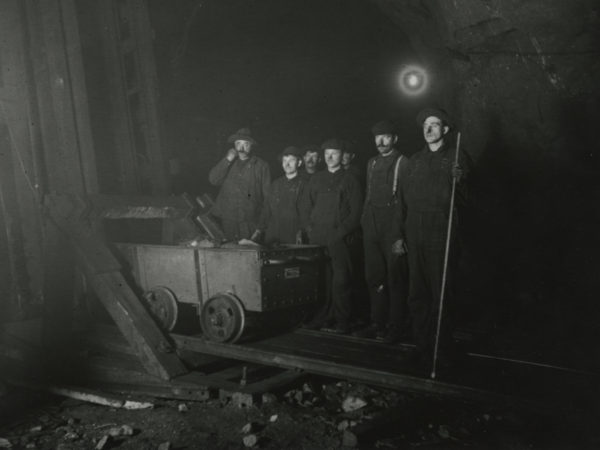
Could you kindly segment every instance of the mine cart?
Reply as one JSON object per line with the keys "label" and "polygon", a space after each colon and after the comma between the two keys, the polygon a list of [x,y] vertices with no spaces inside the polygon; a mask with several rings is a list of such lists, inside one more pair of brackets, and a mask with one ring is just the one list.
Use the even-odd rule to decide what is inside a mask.
{"label": "mine cart", "polygon": [[[183,333],[194,333],[201,329],[205,338],[219,342],[234,342],[253,335],[276,331],[297,324],[314,311],[324,301],[325,283],[324,268],[325,256],[323,247],[312,245],[290,245],[273,247],[225,243],[220,229],[207,213],[212,203],[208,196],[195,199],[187,197],[140,197],[90,196],[85,204],[75,209],[76,224],[82,216],[86,223],[101,220],[107,225],[131,223],[133,232],[128,235],[138,240],[134,243],[130,240],[126,243],[107,232],[107,238],[113,248],[112,256],[118,258],[115,262],[99,247],[89,245],[89,232],[81,233],[80,239],[85,255],[94,255],[89,274],[102,273],[120,266],[124,277],[137,296],[145,301],[148,310],[164,330]],[[153,219],[160,224],[175,223],[184,224],[194,239],[188,240],[162,238],[149,240],[143,239],[144,219]],[[67,202],[61,196],[53,208],[56,217],[61,216],[60,202]],[[71,227],[73,222],[61,220],[65,228]]]}
{"label": "mine cart", "polygon": [[271,248],[253,246],[227,245],[223,247],[207,248],[178,245],[155,245],[122,243],[116,245],[153,315],[166,330],[173,331],[182,330],[199,320],[205,338],[219,342],[237,342],[240,338],[272,331],[296,324],[316,307],[322,299],[323,287],[323,247],[306,245]]}

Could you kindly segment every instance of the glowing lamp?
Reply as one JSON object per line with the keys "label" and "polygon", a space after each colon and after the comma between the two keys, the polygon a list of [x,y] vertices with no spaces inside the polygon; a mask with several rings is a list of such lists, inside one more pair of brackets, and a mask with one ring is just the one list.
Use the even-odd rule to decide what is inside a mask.
{"label": "glowing lamp", "polygon": [[414,65],[407,65],[402,68],[399,77],[399,85],[403,94],[410,96],[416,96],[425,92],[429,82],[427,72],[421,67]]}

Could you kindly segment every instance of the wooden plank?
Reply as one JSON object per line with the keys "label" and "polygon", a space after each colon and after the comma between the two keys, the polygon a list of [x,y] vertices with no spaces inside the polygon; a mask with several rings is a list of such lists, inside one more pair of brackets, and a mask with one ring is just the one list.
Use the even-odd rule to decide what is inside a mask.
{"label": "wooden plank", "polygon": [[52,167],[51,183],[57,191],[82,194],[86,192],[86,185],[85,174],[82,170],[80,148],[76,127],[76,120],[71,89],[72,83],[72,75],[69,70],[69,62],[65,52],[66,45],[62,20],[60,0],[45,0],[34,4],[41,17],[42,37],[45,47],[45,60],[48,70],[46,74],[50,80],[49,85],[50,101],[49,108],[42,113],[43,116],[50,115],[51,125],[57,132],[58,139],[54,148],[46,148],[45,158],[48,165]]}
{"label": "wooden plank", "polygon": [[[406,352],[402,352],[399,348],[395,353],[379,353],[375,343],[372,349],[361,352],[349,352],[342,349],[340,351],[328,349],[303,348],[295,346],[277,345],[261,342],[260,349],[276,353],[285,353],[291,356],[298,357],[316,359],[326,359],[338,364],[353,364],[360,360],[368,361],[368,366],[380,368],[392,373],[407,373],[415,372],[414,368],[406,361]],[[368,354],[368,358],[364,357]]]}
{"label": "wooden plank", "polygon": [[159,117],[158,84],[154,51],[153,35],[146,0],[127,0],[131,15],[131,28],[133,32],[136,49],[134,53],[136,57],[138,70],[141,106],[140,111],[135,111],[143,118],[144,124],[138,124],[145,137],[145,152],[148,156],[152,172],[152,194],[164,194],[168,192],[168,186],[166,168],[163,152],[161,146],[161,133],[162,123]]}
{"label": "wooden plank", "polygon": [[163,379],[169,379],[187,371],[158,327],[140,303],[138,298],[129,287],[126,280],[119,274],[109,273],[95,274],[85,270],[91,285],[105,307],[148,372]]}
{"label": "wooden plank", "polygon": [[[181,382],[188,383],[195,385],[203,385],[209,387],[222,389],[230,393],[256,394],[260,394],[277,390],[298,382],[298,381],[307,374],[296,370],[279,370],[266,376],[256,381],[242,381],[243,367],[248,367],[250,370],[250,366],[244,366],[238,362],[238,366],[232,369],[207,375],[200,374],[195,371],[172,380],[173,383]],[[251,369],[257,372],[268,368],[272,372],[274,368],[254,365]]]}
{"label": "wooden plank", "polygon": [[[28,286],[27,291],[29,300],[41,295],[43,287],[42,226],[39,205],[43,189],[43,175],[42,146],[36,88],[34,78],[31,37],[28,31],[29,25],[25,2],[3,2],[6,7],[13,9],[9,15],[3,9],[1,16],[9,22],[3,22],[0,28],[13,39],[2,38],[2,42],[10,49],[14,64],[10,71],[10,77],[5,71],[4,80],[8,92],[12,93],[3,112],[12,117],[8,124],[14,145],[12,145],[15,158],[19,163],[15,167],[15,173],[20,217],[28,217],[20,222],[23,238],[23,249],[25,254]],[[11,63],[4,58],[3,64]]]}
{"label": "wooden plank", "polygon": [[296,332],[283,334],[278,336],[261,340],[260,345],[262,349],[276,352],[280,351],[294,355],[315,358],[330,359],[339,363],[350,363],[363,360],[367,354],[369,365],[384,368],[392,372],[411,371],[410,365],[406,363],[406,353],[415,347],[410,345],[402,346],[385,344],[380,342],[348,336],[341,336],[330,333],[318,332],[310,334],[296,331]]}
{"label": "wooden plank", "polygon": [[93,386],[102,391],[118,393],[123,395],[134,396],[153,397],[186,401],[205,401],[211,398],[211,390],[207,387],[199,385],[191,386],[178,385],[177,383],[171,383],[163,385],[148,385],[140,383],[132,384],[134,383],[99,382],[95,382]]}
{"label": "wooden plank", "polygon": [[232,345],[210,342],[198,337],[172,335],[178,346],[203,353],[215,355],[279,367],[300,369],[310,373],[352,380],[382,387],[400,390],[441,395],[477,401],[489,401],[500,404],[520,405],[524,407],[535,409],[546,409],[549,405],[533,400],[525,399],[462,385],[454,384],[401,373],[393,373],[354,364],[342,364],[330,361],[292,355],[281,352],[273,352],[246,345]]}
{"label": "wooden plank", "polygon": [[[23,31],[21,27],[19,3],[13,1],[4,1],[0,6],[0,82],[0,146],[3,150],[0,154],[0,221],[2,253],[0,262],[3,272],[2,276],[8,275],[8,280],[3,280],[2,294],[5,312],[13,313],[26,308],[23,303],[31,299],[31,293],[29,282],[28,260],[25,252],[26,248],[39,256],[39,249],[24,239],[24,230],[31,236],[37,229],[39,239],[39,223],[35,219],[37,214],[35,189],[29,175],[29,169],[33,172],[28,132],[27,102],[28,96],[23,82],[26,70],[23,52]],[[32,213],[31,220],[22,220],[23,216],[29,218]],[[38,270],[41,262],[38,258]]]}
{"label": "wooden plank", "polygon": [[288,387],[293,384],[297,383],[308,375],[305,372],[294,369],[285,370],[275,375],[263,379],[263,380],[254,382],[246,386],[242,392],[253,393],[262,393],[271,392]]}
{"label": "wooden plank", "polygon": [[380,354],[392,355],[407,351],[415,347],[413,344],[403,343],[391,344],[387,344],[380,340],[361,338],[348,335],[338,335],[334,333],[312,331],[308,332],[302,329],[297,329],[290,333],[286,333],[269,339],[260,340],[263,342],[268,343],[272,342],[277,345],[281,345],[301,347],[304,345],[310,345],[314,351],[328,353],[338,351],[349,354],[362,354],[366,351],[370,352],[374,350]]}
{"label": "wooden plank", "polygon": [[68,66],[70,85],[70,95],[72,99],[72,108],[74,116],[74,127],[73,132],[76,136],[78,145],[80,169],[83,175],[86,194],[98,192],[98,184],[94,145],[92,136],[83,62],[82,51],[74,0],[59,0],[60,15],[64,33],[64,47]]}
{"label": "wooden plank", "polygon": [[135,147],[131,129],[131,118],[127,101],[127,95],[121,63],[121,58],[118,46],[118,39],[114,6],[114,0],[107,1],[95,2],[93,7],[97,8],[102,30],[102,41],[103,59],[106,65],[106,78],[108,85],[108,90],[111,109],[110,116],[110,128],[114,134],[115,153],[116,157],[115,166],[119,173],[117,178],[120,182],[120,186],[115,187],[114,193],[139,194],[140,182],[137,166]]}
{"label": "wooden plank", "polygon": [[25,0],[25,6],[30,44],[29,57],[34,75],[33,80],[37,101],[36,109],[39,115],[36,125],[39,132],[40,153],[45,156],[39,158],[44,161],[44,171],[46,176],[42,181],[42,188],[47,191],[51,190],[68,192],[69,180],[62,171],[66,168],[56,162],[62,146],[56,124],[58,119],[54,111],[52,100],[52,91],[50,71],[47,55],[51,50],[47,47],[51,44],[46,39],[39,2],[35,0]]}

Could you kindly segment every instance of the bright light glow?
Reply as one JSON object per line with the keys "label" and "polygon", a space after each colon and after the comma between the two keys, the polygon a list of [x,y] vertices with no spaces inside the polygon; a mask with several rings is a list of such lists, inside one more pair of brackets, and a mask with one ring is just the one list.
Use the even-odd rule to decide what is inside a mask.
{"label": "bright light glow", "polygon": [[416,96],[425,92],[429,83],[427,72],[421,67],[414,65],[407,65],[402,68],[399,77],[399,83],[401,91],[406,95],[411,96]]}

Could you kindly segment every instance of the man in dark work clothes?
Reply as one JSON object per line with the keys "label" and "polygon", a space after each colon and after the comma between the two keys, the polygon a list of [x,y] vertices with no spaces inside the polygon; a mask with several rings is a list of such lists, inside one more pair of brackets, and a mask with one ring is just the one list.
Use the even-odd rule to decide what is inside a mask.
{"label": "man in dark work clothes", "polygon": [[284,175],[276,179],[271,185],[259,221],[259,226],[251,238],[255,241],[263,241],[266,245],[277,244],[292,244],[301,243],[300,199],[307,181],[299,173],[299,169],[303,162],[301,150],[293,146],[286,147],[280,156]]}
{"label": "man in dark work clothes", "polygon": [[356,157],[355,144],[352,142],[347,141],[345,144],[345,149],[342,158],[342,165],[343,169],[356,176],[360,183],[363,190],[364,190],[364,173],[355,161]]}
{"label": "man in dark work clothes", "polygon": [[398,198],[401,181],[405,176],[409,160],[395,148],[398,138],[394,125],[389,121],[383,121],[373,125],[372,130],[378,154],[369,160],[367,167],[367,188],[361,220],[365,261],[365,278],[367,283],[371,305],[371,322],[369,326],[355,333],[358,337],[379,338],[389,343],[397,342],[408,330],[408,309],[406,304],[408,293],[408,266],[403,231],[403,220]]}
{"label": "man in dark work clothes", "polygon": [[[451,120],[443,109],[427,108],[418,113],[417,122],[422,128],[426,144],[424,148],[411,157],[406,177],[404,177],[401,193],[406,210],[406,219],[405,224],[410,274],[408,302],[412,320],[416,349],[413,359],[421,363],[429,364],[434,350],[440,301],[447,234],[453,179],[456,180],[456,204],[465,199],[465,182],[471,162],[463,151],[458,153],[458,163],[454,164],[457,150],[453,140],[449,139]],[[457,234],[456,223],[453,223],[444,305],[444,313],[451,309],[452,304],[454,272],[456,260]],[[439,339],[440,356],[445,357],[451,349],[451,319],[445,314]],[[452,220],[457,221],[455,212]]]}
{"label": "man in dark work clothes", "polygon": [[268,164],[260,158],[252,154],[256,142],[252,136],[248,128],[242,128],[228,138],[228,143],[235,145],[227,151],[227,155],[209,172],[209,182],[213,185],[221,187],[211,213],[220,219],[225,236],[229,240],[249,239],[257,227],[260,213],[271,182],[270,171]]}
{"label": "man in dark work clothes", "polygon": [[311,178],[304,193],[302,210],[305,215],[303,222],[308,235],[309,243],[326,246],[330,260],[328,267],[330,281],[329,286],[330,290],[325,307],[308,326],[312,328],[325,327],[337,333],[346,334],[350,332],[351,299],[353,271],[350,246],[355,245],[354,237],[359,228],[362,194],[356,177],[344,171],[341,165],[344,143],[341,139],[329,139],[322,144],[327,170],[317,172]]}
{"label": "man in dark work clothes", "polygon": [[315,145],[308,145],[302,148],[303,156],[303,162],[304,160],[303,169],[300,173],[303,178],[308,179],[313,175],[320,170],[321,156],[321,150],[319,146]]}

